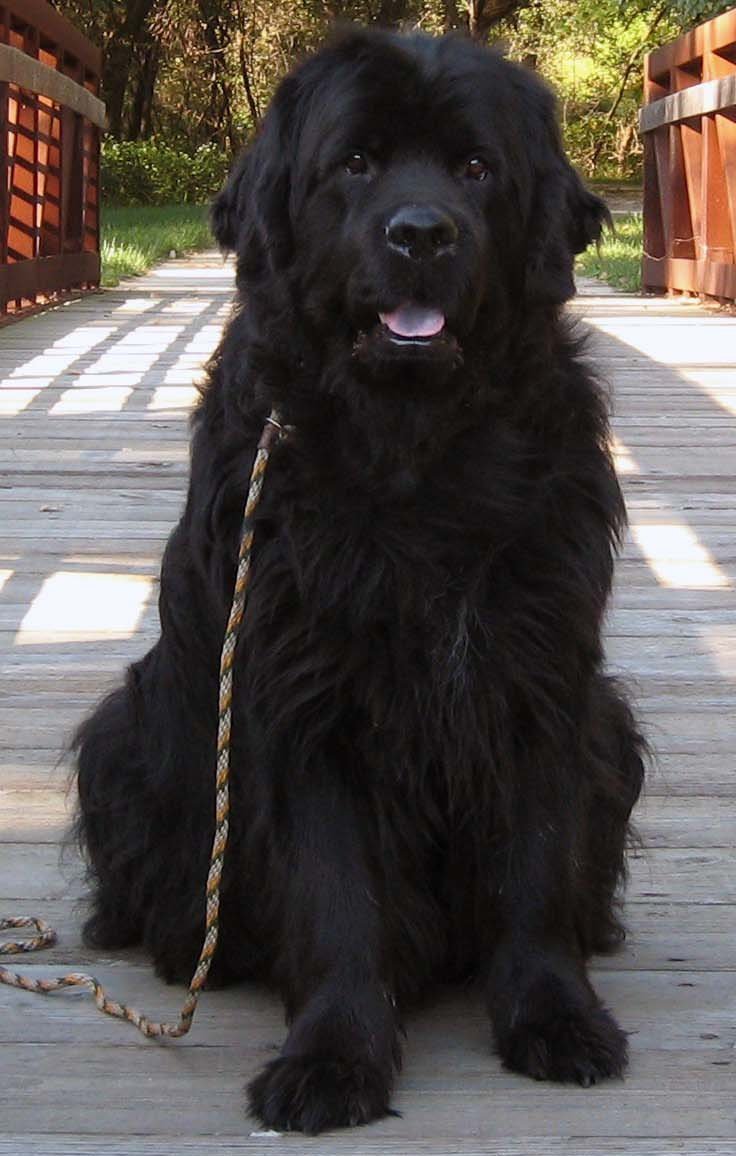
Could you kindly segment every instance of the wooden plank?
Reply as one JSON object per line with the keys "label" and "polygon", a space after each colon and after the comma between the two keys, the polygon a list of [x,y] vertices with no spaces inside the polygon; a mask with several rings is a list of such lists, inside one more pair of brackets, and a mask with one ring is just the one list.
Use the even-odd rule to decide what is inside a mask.
{"label": "wooden plank", "polygon": [[[644,255],[642,281],[648,288],[675,289],[685,292],[701,293],[718,298],[726,298],[732,301],[736,299],[736,266],[722,262],[671,257],[654,258]],[[734,85],[736,90],[736,77],[733,77]]]}
{"label": "wooden plank", "polygon": [[[666,596],[668,605],[673,613],[683,610],[706,608],[711,612],[729,610],[733,604],[733,587],[701,589],[669,587]],[[644,581],[623,583],[620,574],[614,588],[611,604],[611,608],[645,609],[661,609],[664,605],[662,587],[650,579],[648,583]]]}
{"label": "wooden plank", "polygon": [[[733,744],[729,740],[711,744],[706,741],[690,743],[674,740],[668,746],[689,748],[669,750],[661,742],[655,750],[655,763],[649,770],[646,790],[649,796],[684,797],[709,796],[714,813],[721,804],[716,800],[736,797],[736,783],[733,767]],[[0,745],[0,782],[5,789],[22,790],[36,787],[47,788],[63,782],[70,769],[62,757],[64,736],[60,730],[59,741],[45,750],[32,743],[23,748]],[[100,696],[119,682],[119,674],[110,674],[101,678],[79,706],[80,721]],[[48,710],[55,710],[53,701]]]}
{"label": "wooden plank", "polygon": [[[372,1151],[403,1152],[406,1133],[433,1137],[432,1151],[442,1151],[450,1130],[451,1143],[459,1138],[483,1136],[483,1144],[530,1137],[545,1141],[551,1127],[566,1135],[625,1138],[663,1135],[690,1138],[703,1135],[733,1137],[732,1124],[723,1104],[729,1093],[722,1085],[705,1086],[694,1071],[698,1088],[687,1113],[681,1107],[692,1091],[683,1083],[677,1088],[636,1094],[597,1089],[586,1101],[566,1088],[527,1093],[500,1087],[496,1094],[498,1105],[494,1112],[494,1086],[489,1078],[449,1091],[418,1087],[402,1073],[393,1101],[403,1123],[371,1123]],[[258,1123],[244,1118],[243,1085],[273,1053],[222,1078],[155,1079],[146,1063],[129,1082],[109,1074],[118,1057],[108,1057],[108,1074],[97,1082],[97,1096],[83,1077],[50,1078],[44,1082],[44,1097],[40,1104],[28,1097],[29,1078],[21,1095],[15,1092],[15,1080],[8,1091],[7,1127],[15,1133],[32,1117],[35,1127],[55,1134],[69,1132],[103,1137],[111,1132],[153,1133],[173,1146],[164,1151],[177,1151],[180,1132],[201,1137],[206,1151],[212,1151],[212,1136],[217,1136],[218,1152],[222,1137],[258,1135]],[[336,1151],[363,1152],[356,1139],[329,1136],[311,1144],[300,1137],[266,1140],[270,1150],[326,1152]],[[632,1151],[618,1139],[618,1156]],[[690,1151],[701,1153],[696,1144]],[[130,1105],[135,1096],[137,1110]]]}
{"label": "wooden plank", "polygon": [[[481,1135],[470,1137],[414,1137],[396,1127],[393,1149],[385,1131],[375,1135],[367,1128],[358,1141],[351,1135],[332,1134],[328,1139],[300,1138],[300,1151],[355,1156],[373,1156],[377,1153],[401,1152],[403,1156],[735,1156],[736,1142],[723,1138],[669,1138],[663,1141],[627,1137],[624,1148],[619,1138],[540,1138],[522,1135],[497,1139]],[[100,1139],[55,1134],[52,1140],[48,1135],[25,1132],[0,1138],[0,1156],[16,1156],[26,1148],[39,1156],[100,1156]],[[149,1137],[106,1134],[104,1144],[106,1156],[202,1156],[202,1138],[197,1136]],[[217,1137],[216,1156],[245,1156],[266,1151],[281,1156],[294,1153],[296,1137],[265,1133],[256,1127],[249,1133],[246,1125],[244,1137]]]}
{"label": "wooden plank", "polygon": [[84,284],[99,283],[100,275],[100,258],[97,252],[79,252],[69,251],[61,254],[18,261],[0,266],[0,300],[6,302],[22,297],[31,299],[38,295],[71,289]]}
{"label": "wooden plank", "polygon": [[[623,910],[628,939],[616,953],[594,959],[593,970],[660,971],[736,971],[736,905],[719,904],[715,915],[713,906],[687,902],[674,902],[629,898]],[[81,928],[86,912],[84,897],[51,899],[21,899],[14,901],[18,912],[30,913],[47,921],[58,933],[58,943],[33,960],[46,966],[77,970],[95,967],[101,962],[114,962],[119,966],[132,964],[147,967],[151,964],[143,951],[133,949],[105,954],[82,943]],[[6,960],[8,966],[22,968],[24,959]],[[10,910],[6,900],[1,900],[0,914]]]}
{"label": "wooden plank", "polygon": [[[627,893],[631,901],[678,903],[696,902],[715,906],[736,904],[736,848],[647,848],[630,854],[630,881]],[[4,843],[2,847],[3,869],[0,879],[0,899],[4,907],[21,900],[26,907],[35,899],[74,899],[84,895],[83,866],[71,849],[62,854],[56,844]]]}
{"label": "wooden plank", "polygon": [[[723,1107],[732,1086],[731,1008],[732,976],[709,975],[706,993],[695,973],[610,973],[596,975],[598,989],[631,1033],[632,1068],[629,1082],[607,1084],[586,1096],[584,1090],[541,1085],[504,1072],[491,1053],[487,1020],[476,999],[451,994],[409,1018],[405,1065],[397,1084],[396,1106],[404,1118],[375,1124],[369,1132],[395,1152],[407,1130],[417,1136],[548,1137],[552,1120],[556,1135],[599,1136],[733,1136],[733,1121]],[[23,1070],[12,1070],[5,1078],[5,1128],[18,1131],[31,1114],[36,1130],[101,1135],[107,1132],[165,1135],[243,1135],[242,1082],[272,1055],[284,1033],[281,1009],[275,1000],[248,986],[245,990],[208,993],[202,1002],[196,1027],[203,1039],[165,1048],[142,1041],[131,1028],[103,1017],[90,1001],[70,996],[42,1000],[22,992],[0,990],[0,1040],[23,1028],[30,1068],[39,1054],[43,1094]],[[172,1015],[181,994],[136,969],[100,968],[98,977],[122,998]],[[233,1049],[227,1066],[206,1068],[222,1048]],[[495,1098],[501,1110],[488,1112]],[[49,974],[47,969],[33,968],[34,974]],[[332,1139],[321,1138],[319,1152]]]}
{"label": "wooden plank", "polygon": [[710,53],[717,53],[728,49],[736,40],[736,12],[732,10],[705,22],[649,53],[646,58],[646,70],[649,77],[656,77],[675,68],[691,68],[699,64],[703,67],[702,58]]}
{"label": "wooden plank", "polygon": [[[714,809],[713,798],[706,796],[667,796],[648,794],[637,807],[635,817],[637,832],[646,847],[727,848],[736,846],[736,786],[733,797],[722,799]],[[69,791],[65,781],[55,786],[28,785],[22,788],[4,786],[2,768],[0,768],[0,843],[57,844],[66,834],[74,804],[74,793]]]}
{"label": "wooden plank", "polygon": [[[712,1138],[657,1140],[626,1139],[625,1153],[620,1140],[600,1137],[583,1139],[527,1136],[501,1136],[500,1140],[487,1136],[411,1136],[405,1126],[400,1133],[396,1127],[393,1152],[401,1151],[402,1156],[735,1156],[736,1141]],[[26,1149],[42,1156],[98,1156],[102,1146],[109,1156],[202,1156],[201,1136],[165,1136],[105,1135],[90,1139],[83,1136],[53,1135],[53,1154],[47,1146],[50,1137],[34,1131],[0,1137],[0,1156],[14,1156]],[[299,1138],[299,1150],[305,1153],[333,1153],[337,1156],[370,1156],[390,1150],[386,1132],[378,1135],[363,1127],[359,1133],[334,1134],[325,1139]],[[216,1148],[207,1147],[219,1156],[246,1156],[267,1151],[275,1156],[292,1156],[297,1142],[293,1136],[264,1133],[255,1126],[249,1135],[246,1124],[244,1136],[217,1137]]]}
{"label": "wooden plank", "polygon": [[[646,848],[694,848],[715,847],[736,848],[736,798],[721,799],[715,808],[712,797],[701,796],[697,797],[688,796],[666,797],[646,794],[635,811],[635,824]],[[2,805],[0,794],[0,810]]]}
{"label": "wooden plank", "polygon": [[[645,713],[639,710],[657,751],[685,751],[697,748],[727,751],[733,742],[733,719],[718,709],[709,714],[687,710],[680,715],[663,715],[652,711]],[[55,711],[52,718],[44,707],[29,706],[21,715],[16,707],[0,707],[0,729],[5,747],[40,750],[61,750],[65,737],[73,731],[79,719],[79,709]],[[131,646],[114,661],[105,653],[105,660],[92,664],[92,669],[98,669],[103,678],[115,671],[121,672],[125,661],[132,661],[146,648],[133,638]],[[88,642],[85,647],[106,652],[110,645],[103,642]],[[76,664],[77,649],[72,649],[72,665]]]}
{"label": "wooden plank", "polygon": [[649,133],[663,126],[677,124],[683,121],[729,109],[736,105],[736,75],[721,77],[692,86],[654,101],[641,109],[639,116],[639,131],[643,134]]}
{"label": "wooden plank", "polygon": [[660,640],[671,637],[684,638],[701,638],[703,630],[713,625],[736,628],[736,606],[716,609],[692,608],[676,611],[659,606],[651,609],[638,609],[617,607],[608,614],[606,634],[608,638],[627,638],[648,637]]}
{"label": "wooden plank", "polygon": [[[647,792],[653,796],[679,796],[708,795],[714,810],[722,805],[712,800],[733,798],[736,793],[734,776],[733,743],[725,741],[718,744],[672,740],[668,743],[660,742],[655,749],[655,763],[648,771]],[[0,784],[7,790],[27,790],[32,787],[49,787],[62,782],[70,769],[61,757],[64,752],[64,740],[71,731],[65,733],[59,728],[58,740],[45,749],[31,742],[27,747],[0,747]],[[77,719],[81,720],[96,702],[98,696],[119,683],[119,675],[108,675],[98,680],[96,690],[91,690],[79,709]],[[666,746],[687,749],[668,750]]]}

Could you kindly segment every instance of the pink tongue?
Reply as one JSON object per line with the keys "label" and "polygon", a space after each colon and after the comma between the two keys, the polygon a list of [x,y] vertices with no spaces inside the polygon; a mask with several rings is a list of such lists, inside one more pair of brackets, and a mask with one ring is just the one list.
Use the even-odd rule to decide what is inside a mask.
{"label": "pink tongue", "polygon": [[395,335],[408,338],[415,337],[421,338],[434,336],[444,328],[445,318],[443,314],[437,310],[425,308],[412,304],[404,304],[393,312],[379,314],[380,320]]}

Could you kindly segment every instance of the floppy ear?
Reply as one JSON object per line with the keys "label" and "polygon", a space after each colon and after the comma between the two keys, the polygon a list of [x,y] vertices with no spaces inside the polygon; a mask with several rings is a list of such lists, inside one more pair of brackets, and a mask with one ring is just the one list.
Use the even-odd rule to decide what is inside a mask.
{"label": "floppy ear", "polygon": [[223,253],[236,249],[240,229],[238,204],[241,182],[245,191],[250,179],[248,174],[249,164],[249,153],[244,153],[239,156],[232,166],[226,182],[210,206],[210,222],[212,231]]}
{"label": "floppy ear", "polygon": [[234,250],[244,262],[247,273],[255,273],[267,263],[279,268],[287,263],[291,255],[292,237],[289,210],[292,165],[294,160],[296,127],[295,123],[296,85],[293,77],[287,77],[279,87],[258,133],[252,144],[234,163],[227,181],[212,204],[210,218],[215,237],[222,251]]}
{"label": "floppy ear", "polygon": [[543,304],[562,304],[574,295],[575,289],[573,273],[574,256],[600,240],[604,225],[612,227],[611,215],[603,200],[589,191],[565,156],[552,102],[548,96],[544,107],[542,138],[537,137],[533,164],[536,186],[532,207],[527,254],[526,292],[529,302]]}

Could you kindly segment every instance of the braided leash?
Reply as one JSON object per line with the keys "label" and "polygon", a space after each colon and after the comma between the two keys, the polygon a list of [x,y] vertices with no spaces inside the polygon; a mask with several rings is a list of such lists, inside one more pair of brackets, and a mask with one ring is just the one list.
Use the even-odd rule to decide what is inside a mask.
{"label": "braided leash", "polygon": [[[272,443],[285,432],[274,411],[267,420],[259,442],[251,474],[245,507],[233,597],[221,653],[220,669],[216,772],[215,828],[206,887],[206,914],[205,935],[198,962],[191,980],[177,1024],[153,1021],[135,1009],[110,999],[97,979],[90,974],[75,972],[50,980],[33,979],[0,966],[0,982],[27,991],[44,995],[69,987],[84,987],[93,994],[97,1007],[108,1015],[130,1022],[147,1037],[182,1037],[190,1030],[200,994],[206,980],[218,942],[219,926],[220,887],[229,826],[229,787],[231,712],[234,655],[244,610],[250,571],[250,560],[254,535],[253,516],[259,500]],[[54,944],[57,939],[55,931],[42,920],[32,917],[12,917],[0,920],[0,929],[35,927],[39,934],[26,940],[0,942],[0,954],[33,952]]]}

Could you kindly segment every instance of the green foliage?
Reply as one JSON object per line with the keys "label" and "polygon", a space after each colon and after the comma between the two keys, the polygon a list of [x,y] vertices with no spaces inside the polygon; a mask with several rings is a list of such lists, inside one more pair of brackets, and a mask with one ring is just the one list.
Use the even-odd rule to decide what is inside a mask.
{"label": "green foliage", "polygon": [[709,19],[733,7],[733,0],[672,0],[673,13],[683,29],[688,29],[701,22]]}
{"label": "green foliage", "polygon": [[169,205],[168,206],[103,208],[101,234],[102,284],[108,286],[116,285],[122,277],[142,274],[173,250],[178,254],[204,248],[213,244],[205,207],[198,205]]}
{"label": "green foliage", "polygon": [[105,204],[132,205],[201,204],[209,200],[221,185],[228,171],[229,159],[216,144],[203,145],[191,152],[173,148],[155,140],[131,142],[106,138],[102,147],[102,196]]}
{"label": "green foliage", "polygon": [[574,163],[589,177],[630,177],[640,173],[642,151],[636,128],[642,97],[643,54],[677,35],[680,29],[672,13],[673,4],[664,0],[562,0],[531,0],[507,34],[510,55],[518,59],[532,59],[539,72],[552,83],[558,92],[565,144]]}
{"label": "green foliage", "polygon": [[642,216],[639,212],[618,218],[615,222],[615,233],[606,235],[598,250],[593,246],[577,258],[576,271],[580,274],[597,278],[616,288],[636,293],[641,287],[641,265],[643,242]]}

